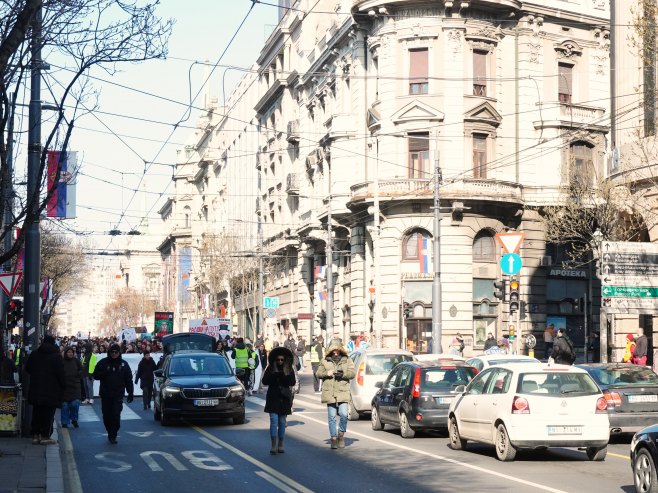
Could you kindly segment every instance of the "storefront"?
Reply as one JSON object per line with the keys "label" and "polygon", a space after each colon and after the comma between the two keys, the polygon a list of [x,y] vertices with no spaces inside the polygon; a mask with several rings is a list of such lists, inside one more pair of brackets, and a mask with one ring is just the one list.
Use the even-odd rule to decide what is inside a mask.
{"label": "storefront", "polygon": [[575,346],[585,347],[589,331],[586,325],[586,313],[590,279],[588,269],[569,269],[554,267],[548,271],[546,282],[546,306],[547,324],[553,323],[556,331],[561,328],[565,328],[568,336]]}

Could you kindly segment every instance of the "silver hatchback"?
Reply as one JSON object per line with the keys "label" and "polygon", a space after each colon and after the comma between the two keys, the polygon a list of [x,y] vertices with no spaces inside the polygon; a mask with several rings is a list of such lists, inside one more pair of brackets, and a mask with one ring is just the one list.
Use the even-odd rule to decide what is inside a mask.
{"label": "silver hatchback", "polygon": [[371,411],[372,400],[378,389],[374,384],[384,381],[390,372],[399,362],[412,361],[414,357],[410,351],[399,349],[368,349],[355,350],[349,355],[355,365],[356,377],[350,381],[351,400],[349,404],[349,419],[354,421],[359,419],[362,414]]}

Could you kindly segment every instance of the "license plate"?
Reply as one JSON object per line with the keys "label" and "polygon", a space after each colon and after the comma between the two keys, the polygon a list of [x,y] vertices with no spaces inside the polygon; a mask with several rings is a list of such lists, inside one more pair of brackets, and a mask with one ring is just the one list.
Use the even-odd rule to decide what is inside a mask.
{"label": "license plate", "polygon": [[453,397],[437,397],[436,399],[435,397],[435,402],[438,404],[451,404],[453,399]]}
{"label": "license plate", "polygon": [[547,425],[547,431],[549,435],[581,435],[583,430],[583,426],[579,425],[571,426],[573,425]]}
{"label": "license plate", "polygon": [[654,402],[658,402],[658,395],[652,394],[648,395],[629,395],[628,398],[628,402],[631,403],[641,403]]}
{"label": "license plate", "polygon": [[194,405],[197,406],[216,406],[220,403],[218,399],[196,399],[198,400],[194,400]]}

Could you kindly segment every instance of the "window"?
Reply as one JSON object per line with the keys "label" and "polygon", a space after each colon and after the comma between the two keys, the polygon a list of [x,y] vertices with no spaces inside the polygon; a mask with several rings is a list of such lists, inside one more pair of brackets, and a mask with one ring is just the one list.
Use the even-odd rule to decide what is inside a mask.
{"label": "window", "polygon": [[190,228],[191,226],[191,209],[189,206],[185,206],[184,209],[184,227],[186,228]]}
{"label": "window", "polygon": [[487,96],[486,86],[487,70],[486,72],[487,55],[485,52],[479,51],[473,51],[473,95],[478,96]]}
{"label": "window", "polygon": [[479,134],[473,134],[473,178],[487,178],[487,135]]}
{"label": "window", "polygon": [[415,95],[428,93],[428,49],[409,50],[410,69],[409,82],[409,94]]}
{"label": "window", "polygon": [[419,134],[414,136],[410,136],[408,140],[409,150],[409,178],[425,178],[429,170],[429,134]]}
{"label": "window", "polygon": [[560,63],[558,66],[558,95],[560,103],[565,104],[570,104],[572,101],[572,88],[573,66]]}
{"label": "window", "polygon": [[594,168],[592,155],[593,151],[592,147],[583,142],[576,142],[570,146],[569,180],[570,184],[583,187],[591,186],[593,181]]}
{"label": "window", "polygon": [[419,260],[425,257],[429,257],[430,251],[430,234],[424,231],[417,230],[412,232],[406,236],[403,242],[402,260]]}
{"label": "window", "polygon": [[474,261],[487,262],[495,262],[495,242],[493,236],[487,231],[481,231],[476,236],[473,243],[473,249],[472,253]]}

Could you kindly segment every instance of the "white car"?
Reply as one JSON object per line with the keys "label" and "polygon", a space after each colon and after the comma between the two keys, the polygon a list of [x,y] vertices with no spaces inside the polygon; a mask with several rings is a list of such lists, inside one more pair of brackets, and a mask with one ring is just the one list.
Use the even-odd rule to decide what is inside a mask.
{"label": "white car", "polygon": [[466,363],[476,368],[479,373],[490,366],[496,366],[505,364],[528,363],[540,363],[540,361],[533,357],[521,355],[513,355],[502,353],[496,353],[494,354],[484,354],[472,357],[466,360]]}
{"label": "white car", "polygon": [[609,424],[606,400],[591,376],[584,370],[570,366],[540,363],[518,363],[490,367],[478,374],[452,403],[448,415],[449,435],[452,449],[463,450],[469,440],[494,445],[497,458],[502,461],[513,461],[518,449],[544,449],[548,447],[569,447],[586,448],[587,456],[590,460],[601,461],[606,457],[609,435]]}
{"label": "white car", "polygon": [[467,359],[459,355],[456,355],[449,353],[434,354],[430,353],[422,353],[418,354],[414,354],[412,358],[416,361],[427,362],[433,362],[443,360],[465,361]]}

